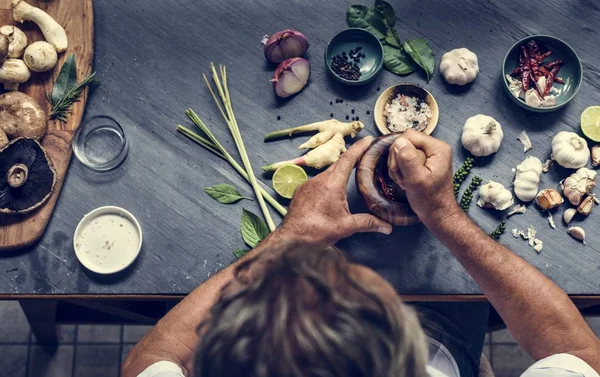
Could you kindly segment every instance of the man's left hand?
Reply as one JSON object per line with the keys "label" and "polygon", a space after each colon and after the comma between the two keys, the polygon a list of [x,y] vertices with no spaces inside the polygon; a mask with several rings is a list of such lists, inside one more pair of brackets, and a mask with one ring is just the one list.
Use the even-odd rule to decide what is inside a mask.
{"label": "man's left hand", "polygon": [[373,137],[367,136],[358,141],[339,157],[341,158],[325,171],[310,179],[298,188],[290,205],[288,213],[280,229],[281,233],[286,232],[290,236],[312,245],[319,246],[329,246],[342,239],[350,236],[358,232],[377,232],[385,234],[390,234],[392,230],[392,225],[370,214],[351,214],[348,206],[346,190],[348,181],[353,168],[372,142]]}

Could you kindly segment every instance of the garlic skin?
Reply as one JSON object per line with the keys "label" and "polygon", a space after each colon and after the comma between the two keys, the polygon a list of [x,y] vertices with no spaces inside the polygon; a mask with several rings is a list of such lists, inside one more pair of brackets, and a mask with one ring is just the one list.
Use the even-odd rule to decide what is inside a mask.
{"label": "garlic skin", "polygon": [[592,167],[597,167],[599,164],[600,166],[600,145],[596,145],[591,148]]}
{"label": "garlic skin", "polygon": [[518,138],[520,142],[523,144],[524,152],[525,153],[531,149],[532,149],[532,144],[528,134],[525,129],[519,134]]}
{"label": "garlic skin", "polygon": [[568,234],[572,236],[574,238],[580,241],[585,245],[585,231],[580,227],[571,227],[569,228],[568,229]]}
{"label": "garlic skin", "polygon": [[563,214],[563,220],[567,225],[572,221],[573,217],[577,214],[577,210],[574,208],[569,208],[565,210]]}
{"label": "garlic skin", "polygon": [[590,195],[585,198],[577,208],[577,212],[581,214],[586,216],[590,214],[595,206],[595,202],[594,197]]}
{"label": "garlic skin", "polygon": [[548,210],[557,207],[562,204],[564,200],[560,193],[556,190],[552,189],[544,189],[538,193],[535,199],[538,206],[543,210]]}
{"label": "garlic skin", "polygon": [[461,139],[462,144],[469,152],[475,156],[488,156],[498,151],[504,135],[501,125],[495,119],[490,116],[479,114],[467,119],[463,128]]}
{"label": "garlic skin", "polygon": [[560,165],[566,168],[577,169],[586,165],[590,157],[590,152],[586,140],[577,135],[576,133],[567,131],[561,131],[552,139],[552,158]]}
{"label": "garlic skin", "polygon": [[477,205],[483,208],[493,208],[502,211],[513,205],[514,201],[512,193],[501,184],[493,181],[488,182],[490,183],[483,185],[479,188],[479,198]]}
{"label": "garlic skin", "polygon": [[466,48],[459,48],[447,52],[442,56],[439,69],[443,77],[448,83],[458,85],[465,85],[474,81],[479,72],[478,59],[476,54]]}
{"label": "garlic skin", "polygon": [[591,194],[596,186],[596,180],[597,172],[586,168],[581,168],[561,182],[562,189],[565,196],[573,205],[578,206],[581,202],[584,195]]}
{"label": "garlic skin", "polygon": [[541,174],[542,174],[542,162],[536,157],[532,156],[528,156],[521,164],[517,165],[514,183],[514,192],[516,197],[523,202],[529,202],[535,199],[538,192]]}

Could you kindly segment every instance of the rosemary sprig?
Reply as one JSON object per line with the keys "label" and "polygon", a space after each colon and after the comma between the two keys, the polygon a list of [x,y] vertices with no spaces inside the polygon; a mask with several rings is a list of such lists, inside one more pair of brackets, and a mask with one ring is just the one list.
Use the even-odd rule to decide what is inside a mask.
{"label": "rosemary sprig", "polygon": [[52,104],[52,108],[49,115],[50,119],[57,119],[66,123],[68,115],[71,113],[71,108],[74,103],[79,101],[79,98],[84,89],[93,82],[98,82],[95,78],[95,72],[92,73],[68,90],[58,101],[54,102],[49,94],[47,95],[49,100]]}

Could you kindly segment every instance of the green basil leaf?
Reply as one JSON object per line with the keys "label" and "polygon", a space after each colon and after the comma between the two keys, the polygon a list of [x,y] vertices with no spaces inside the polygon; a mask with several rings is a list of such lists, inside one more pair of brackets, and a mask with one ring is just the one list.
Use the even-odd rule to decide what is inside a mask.
{"label": "green basil leaf", "polygon": [[387,23],[388,27],[392,27],[395,25],[396,19],[395,13],[393,8],[388,2],[381,0],[376,0],[374,8],[375,13],[379,13],[384,18]]}
{"label": "green basil leaf", "polygon": [[432,51],[426,40],[422,38],[415,39],[406,41],[403,46],[405,51],[409,54],[413,61],[418,65],[425,71],[427,78],[427,82],[429,82],[433,74],[435,63],[435,59]]}
{"label": "green basil leaf", "polygon": [[241,225],[241,234],[244,241],[247,245],[253,248],[269,234],[269,230],[267,226],[263,220],[253,213],[244,209],[243,210]]}
{"label": "green basil leaf", "polygon": [[383,46],[384,52],[384,65],[386,69],[393,73],[397,75],[406,75],[411,73],[415,71],[415,66],[410,57],[405,54],[402,50],[386,45]]}
{"label": "green basil leaf", "polygon": [[56,104],[67,92],[77,85],[77,71],[75,57],[72,53],[66,60],[63,65],[55,83],[54,84],[52,92],[51,99],[52,104]]}
{"label": "green basil leaf", "polygon": [[250,250],[244,249],[237,249],[233,251],[233,254],[239,259],[246,255]]}
{"label": "green basil leaf", "polygon": [[391,46],[400,49],[402,48],[402,44],[399,36],[395,28],[389,27],[388,27],[386,31],[385,42]]}
{"label": "green basil leaf", "polygon": [[211,186],[204,188],[204,192],[205,192],[212,198],[220,203],[225,204],[229,204],[234,203],[242,199],[253,200],[250,198],[248,198],[241,195],[236,188],[228,184],[219,184],[217,185]]}
{"label": "green basil leaf", "polygon": [[[374,14],[373,10],[363,5],[353,5],[348,8],[347,15],[347,21],[350,27],[356,27],[364,29],[370,32],[375,35],[379,39],[385,39],[385,27],[379,19],[374,20]],[[377,27],[373,25],[374,21]]]}

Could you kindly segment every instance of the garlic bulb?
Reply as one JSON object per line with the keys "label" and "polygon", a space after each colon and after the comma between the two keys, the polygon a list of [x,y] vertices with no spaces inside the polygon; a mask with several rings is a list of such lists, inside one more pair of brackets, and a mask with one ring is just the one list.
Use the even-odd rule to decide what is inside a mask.
{"label": "garlic bulb", "polygon": [[596,145],[591,148],[592,166],[594,167],[598,167],[596,166],[600,165],[600,145]]}
{"label": "garlic bulb", "polygon": [[481,114],[479,114],[467,119],[463,128],[461,139],[462,144],[469,152],[475,156],[487,156],[498,151],[503,138],[503,133],[501,125],[493,118],[489,116]]}
{"label": "garlic bulb", "polygon": [[556,207],[563,203],[564,199],[559,192],[553,189],[544,189],[538,193],[535,199],[538,206],[543,210],[548,210]]}
{"label": "garlic bulb", "polygon": [[524,202],[530,202],[536,197],[538,190],[540,181],[540,177],[542,173],[542,162],[536,157],[528,156],[521,164],[517,165],[514,183],[514,193],[517,198]]}
{"label": "garlic bulb", "polygon": [[511,192],[505,188],[502,184],[492,181],[484,185],[479,188],[479,199],[477,203],[478,206],[486,208],[493,208],[497,210],[504,210],[513,205],[514,201],[513,197]]}
{"label": "garlic bulb", "polygon": [[580,204],[584,195],[591,194],[596,185],[596,178],[597,172],[586,168],[581,168],[561,182],[562,189],[565,196],[570,202],[572,204],[576,206]]}
{"label": "garlic bulb", "polygon": [[440,72],[449,84],[464,85],[473,81],[476,77],[479,71],[477,56],[472,52],[466,48],[458,48],[445,53],[441,58],[440,67]]}
{"label": "garlic bulb", "polygon": [[573,132],[561,131],[552,139],[552,158],[560,165],[566,168],[577,169],[586,165],[590,157],[590,152],[586,140],[582,138]]}

